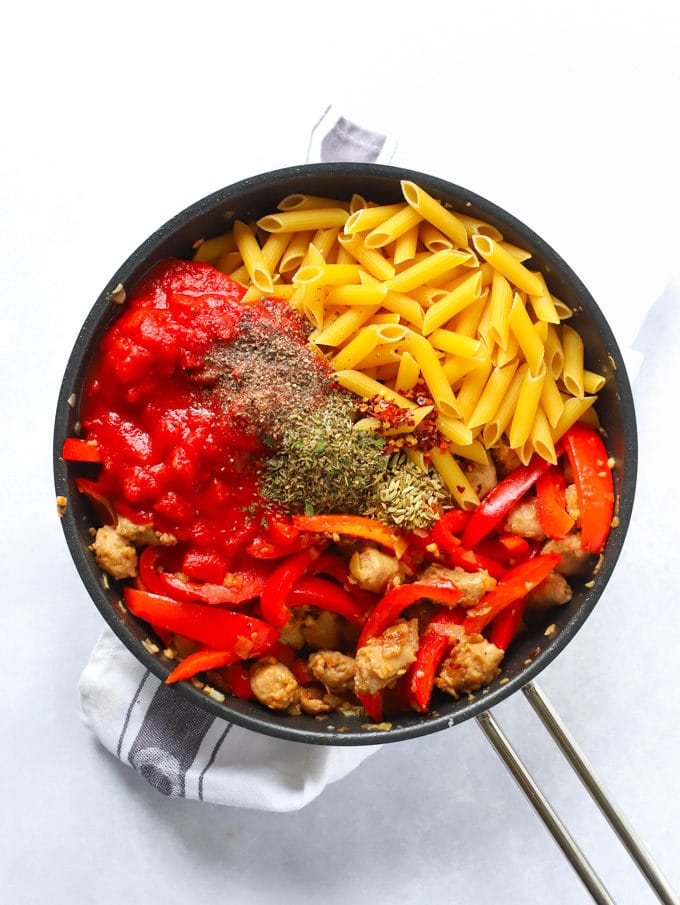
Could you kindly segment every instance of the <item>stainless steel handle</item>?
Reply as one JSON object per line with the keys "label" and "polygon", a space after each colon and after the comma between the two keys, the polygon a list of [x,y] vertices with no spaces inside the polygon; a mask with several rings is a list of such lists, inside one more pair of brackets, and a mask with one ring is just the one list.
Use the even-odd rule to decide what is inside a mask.
{"label": "stainless steel handle", "polygon": [[[680,899],[670,886],[640,839],[597,778],[591,766],[544,693],[531,681],[522,690],[541,721],[605,817],[623,845],[663,905],[680,905]],[[595,901],[600,905],[615,905],[614,900],[558,816],[491,714],[488,710],[477,717],[478,724],[544,823]]]}

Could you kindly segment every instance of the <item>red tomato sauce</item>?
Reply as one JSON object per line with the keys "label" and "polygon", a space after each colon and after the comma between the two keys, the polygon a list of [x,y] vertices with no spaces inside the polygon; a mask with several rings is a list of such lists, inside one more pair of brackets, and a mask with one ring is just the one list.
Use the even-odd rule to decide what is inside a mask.
{"label": "red tomato sauce", "polygon": [[110,499],[119,514],[138,524],[148,524],[185,542],[184,561],[207,564],[205,553],[212,551],[220,563],[238,553],[257,531],[262,514],[256,474],[258,458],[263,451],[261,440],[243,419],[239,421],[223,406],[206,369],[209,352],[218,344],[230,343],[246,310],[252,318],[252,307],[241,304],[245,288],[210,266],[171,260],[155,267],[126,302],[124,311],[102,339],[99,356],[87,380],[81,411],[83,428],[99,447],[102,461],[98,484],[102,494]]}

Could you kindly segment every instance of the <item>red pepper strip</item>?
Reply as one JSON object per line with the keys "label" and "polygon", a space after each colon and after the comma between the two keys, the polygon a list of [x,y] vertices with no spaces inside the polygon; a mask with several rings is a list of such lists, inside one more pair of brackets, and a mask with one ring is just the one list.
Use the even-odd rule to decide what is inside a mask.
{"label": "red pepper strip", "polygon": [[116,525],[118,520],[116,512],[108,497],[101,491],[98,483],[87,478],[79,477],[76,480],[76,487],[80,493],[82,493],[90,498],[99,517],[102,523],[107,524]]}
{"label": "red pepper strip", "polygon": [[225,651],[203,648],[187,656],[174,668],[165,680],[165,685],[190,678],[200,672],[223,667],[241,659],[234,650]]}
{"label": "red pepper strip", "polygon": [[274,543],[260,536],[256,536],[249,544],[246,548],[246,552],[252,557],[256,559],[274,559],[284,557],[314,545],[318,542],[318,538],[313,535],[299,533],[295,540],[286,544]]}
{"label": "red pepper strip", "polygon": [[455,605],[463,594],[450,580],[439,578],[432,578],[403,584],[389,590],[380,600],[368,618],[362,630],[357,644],[357,648],[363,647],[371,638],[381,635],[384,630],[394,623],[402,611],[409,605],[421,599],[428,599],[448,605]]}
{"label": "red pepper strip", "polygon": [[260,606],[263,618],[270,623],[278,627],[284,626],[289,620],[292,614],[285,602],[296,581],[304,575],[314,560],[319,557],[322,547],[314,546],[290,556],[277,566],[268,579],[260,594]]}
{"label": "red pepper strip", "polygon": [[526,597],[523,597],[508,606],[497,615],[491,624],[489,637],[489,641],[497,647],[505,651],[515,636],[519,628],[526,605]]}
{"label": "red pepper strip", "polygon": [[249,700],[253,700],[255,697],[251,687],[248,669],[240,660],[231,664],[225,669],[223,674],[227,684],[232,694],[240,699]]}
{"label": "red pepper strip", "polygon": [[452,526],[457,523],[460,527],[466,524],[470,514],[465,512],[466,520],[459,519],[455,521],[448,519],[449,515],[456,514],[461,510],[455,510],[441,518],[430,533],[430,542],[436,544],[439,552],[444,554],[451,564],[462,568],[469,572],[485,570],[493,577],[499,579],[507,570],[503,564],[489,557],[463,547],[460,539],[453,533]]}
{"label": "red pepper strip", "polygon": [[505,534],[494,538],[487,537],[479,543],[475,549],[477,555],[490,558],[509,566],[517,563],[528,556],[531,548],[526,538],[516,535]]}
{"label": "red pepper strip", "polygon": [[62,452],[62,458],[66,461],[90,462],[99,463],[102,461],[100,454],[99,448],[96,442],[77,438],[66,438],[63,445]]}
{"label": "red pepper strip", "polygon": [[557,539],[565,537],[573,527],[574,519],[566,512],[566,479],[558,467],[554,466],[539,476],[536,486],[536,515],[542,529],[550,538]]}
{"label": "red pepper strip", "polygon": [[267,534],[273,543],[286,546],[294,544],[300,534],[300,530],[294,526],[291,522],[280,519],[267,516],[268,523]]}
{"label": "red pepper strip", "polygon": [[355,602],[350,594],[333,582],[318,577],[306,577],[296,582],[288,596],[286,602],[291,607],[296,607],[309,605],[341,615],[351,623],[359,627],[363,626],[366,618],[365,613]]}
{"label": "red pepper strip", "polygon": [[376,520],[366,517],[350,515],[330,515],[293,516],[293,524],[303,531],[307,531],[345,535],[371,540],[392,551],[398,558],[405,552],[407,544],[405,538],[388,526]]}
{"label": "red pepper strip", "polygon": [[139,569],[142,580],[148,589],[154,593],[171,596],[179,600],[196,601],[211,605],[229,604],[235,606],[253,599],[261,593],[267,582],[267,576],[264,571],[255,567],[250,567],[231,574],[229,584],[215,584],[182,579],[172,572],[158,570],[156,566],[161,556],[161,552],[157,547],[147,546],[143,551],[139,559]]}
{"label": "red pepper strip", "polygon": [[486,495],[473,514],[461,537],[464,548],[472,549],[492,530],[496,527],[510,510],[526,493],[535,483],[540,475],[551,467],[551,463],[534,453],[529,463],[514,470]]}
{"label": "red pepper strip", "polygon": [[309,572],[312,575],[322,574],[333,578],[340,584],[344,586],[347,584],[349,573],[348,564],[340,557],[335,554],[325,551],[311,565]]}
{"label": "red pepper strip", "polygon": [[151,627],[153,631],[166,647],[167,648],[171,648],[172,636],[172,632],[161,628],[157,625],[151,624]]}
{"label": "red pepper strip", "polygon": [[243,659],[258,656],[272,646],[278,639],[278,631],[266,622],[241,614],[195,602],[177,601],[170,598],[139,590],[128,586],[123,591],[127,606],[134,615],[162,629],[178,633],[212,648],[224,651],[233,650]]}
{"label": "red pepper strip", "polygon": [[369,717],[377,723],[382,719],[383,701],[380,692],[375,692],[371,694],[357,694],[358,699]]}
{"label": "red pepper strip", "polygon": [[581,526],[581,544],[584,550],[594,553],[601,553],[609,534],[613,515],[615,498],[612,474],[608,464],[607,452],[601,437],[596,431],[577,422],[564,434],[564,444],[574,477],[579,505]]}
{"label": "red pepper strip", "polygon": [[295,660],[296,652],[291,646],[280,641],[277,641],[274,645],[265,652],[267,656],[275,657],[277,660],[290,668]]}
{"label": "red pepper strip", "polygon": [[560,554],[542,554],[521,563],[508,571],[495,588],[487,593],[477,605],[468,609],[464,627],[467,634],[479,633],[507,606],[524,597],[546,577],[560,560]]}
{"label": "red pepper strip", "polygon": [[443,609],[431,619],[421,636],[415,662],[409,667],[408,695],[413,707],[420,712],[427,712],[434,685],[435,675],[447,649],[453,643],[447,629],[463,624],[466,614],[464,608]]}
{"label": "red pepper strip", "polygon": [[311,684],[314,680],[314,676],[312,674],[306,661],[299,659],[295,659],[289,667],[297,682],[301,685]]}

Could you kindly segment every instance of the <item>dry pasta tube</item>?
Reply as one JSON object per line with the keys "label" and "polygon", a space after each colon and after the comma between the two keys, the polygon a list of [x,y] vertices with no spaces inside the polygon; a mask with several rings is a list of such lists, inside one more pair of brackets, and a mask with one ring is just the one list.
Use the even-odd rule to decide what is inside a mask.
{"label": "dry pasta tube", "polygon": [[513,298],[513,293],[509,281],[499,272],[494,270],[491,285],[489,301],[489,337],[504,350],[507,349],[510,328],[509,321]]}
{"label": "dry pasta tube", "polygon": [[606,385],[606,378],[602,375],[593,372],[589,370],[585,369],[583,375],[584,391],[588,394],[596,394]]}
{"label": "dry pasta tube", "polygon": [[418,227],[417,225],[400,236],[396,239],[393,256],[393,260],[395,267],[406,263],[414,259],[417,251],[418,241]]}
{"label": "dry pasta tube", "polygon": [[540,339],[528,314],[523,300],[519,294],[515,292],[510,312],[509,321],[510,330],[515,337],[529,366],[531,373],[537,376],[544,368],[544,344]]}
{"label": "dry pasta tube", "polygon": [[450,384],[446,377],[436,353],[427,339],[409,330],[405,342],[405,348],[413,357],[420,367],[423,378],[434,401],[438,412],[445,416],[456,418],[461,414],[454,394]]}
{"label": "dry pasta tube", "polygon": [[564,407],[562,415],[558,423],[552,430],[552,437],[555,444],[571,426],[578,421],[582,420],[584,416],[591,408],[596,401],[596,396],[585,396],[581,398],[577,397],[570,397],[564,400]]}
{"label": "dry pasta tube", "polygon": [[451,453],[442,451],[436,448],[431,451],[432,461],[435,468],[460,508],[469,511],[476,509],[479,504],[479,499],[460,466]]}
{"label": "dry pasta tube", "polygon": [[435,330],[429,337],[430,342],[434,348],[465,358],[473,358],[480,350],[480,341],[456,332],[440,328]]}
{"label": "dry pasta tube", "polygon": [[448,273],[468,257],[467,253],[449,249],[444,249],[417,261],[389,280],[389,287],[390,291],[406,292],[426,283],[430,280]]}
{"label": "dry pasta tube", "polygon": [[463,223],[467,234],[470,238],[476,234],[485,235],[491,238],[495,241],[499,242],[503,240],[503,235],[498,229],[483,221],[457,212],[456,216]]}
{"label": "dry pasta tube", "polygon": [[546,373],[541,395],[541,405],[546,415],[551,428],[555,428],[561,418],[564,407],[564,403],[555,379],[549,369],[546,369]]}
{"label": "dry pasta tube", "polygon": [[526,373],[520,389],[507,438],[512,449],[520,449],[530,436],[540,401],[541,393],[545,377],[545,367],[538,375],[532,374],[530,368]]}
{"label": "dry pasta tube", "polygon": [[[307,284],[315,286],[343,286],[349,284],[360,284],[360,267],[356,264],[327,264],[323,258],[321,262],[306,263],[301,266],[293,278],[293,282],[299,284]],[[316,248],[312,243],[309,248]]]}
{"label": "dry pasta tube", "polygon": [[283,212],[299,210],[307,210],[317,208],[341,208],[349,210],[349,203],[336,199],[302,193],[295,193],[289,195],[282,199],[277,206],[278,210]]}
{"label": "dry pasta tube", "polygon": [[453,241],[456,246],[464,247],[468,244],[467,232],[464,225],[460,219],[414,182],[402,179],[401,186],[402,192],[407,203],[425,219]]}
{"label": "dry pasta tube", "polygon": [[456,288],[448,292],[441,298],[433,303],[425,312],[422,329],[422,333],[426,336],[449,321],[457,314],[462,311],[476,299],[481,289],[481,276],[477,271],[464,278]]}
{"label": "dry pasta tube", "polygon": [[542,287],[536,275],[530,271],[497,242],[487,236],[477,235],[472,237],[473,248],[489,263],[506,277],[511,284],[531,295],[540,295]]}
{"label": "dry pasta tube", "polygon": [[480,398],[492,370],[492,364],[490,360],[485,358],[478,361],[478,366],[465,375],[458,390],[457,397],[462,418],[467,423],[473,412]]}
{"label": "dry pasta tube", "polygon": [[[328,303],[332,304],[349,306],[358,305],[374,305],[378,303],[384,303],[387,293],[387,287],[385,283],[376,282],[372,283],[365,283],[341,285],[335,286],[328,291]],[[352,266],[350,265],[336,265],[340,266]]]}
{"label": "dry pasta tube", "polygon": [[583,342],[579,334],[572,328],[566,324],[561,326],[562,338],[562,346],[564,357],[562,371],[562,379],[567,390],[572,396],[584,397],[584,353]]}
{"label": "dry pasta tube", "polygon": [[530,459],[533,451],[552,464],[557,464],[557,457],[548,420],[544,411],[539,404],[534,420],[528,442],[530,449],[527,450]]}
{"label": "dry pasta tube", "polygon": [[541,284],[542,288],[540,296],[530,295],[529,299],[535,315],[539,321],[555,324],[559,323],[560,318],[542,273],[536,271],[536,275]]}
{"label": "dry pasta tube", "polygon": [[360,236],[346,236],[339,234],[338,241],[343,248],[370,274],[379,280],[389,280],[395,276],[396,271],[394,265],[385,258],[378,250],[366,248]]}
{"label": "dry pasta tube", "polygon": [[273,281],[260,246],[251,228],[242,221],[235,221],[233,229],[235,241],[242,258],[250,280],[259,289],[264,292],[273,292]]}
{"label": "dry pasta tube", "polygon": [[337,226],[342,228],[347,218],[347,211],[341,208],[325,208],[317,208],[301,209],[272,214],[260,218],[256,224],[268,233],[304,231],[324,229]]}
{"label": "dry pasta tube", "polygon": [[404,351],[400,357],[399,368],[395,381],[394,388],[397,392],[402,392],[411,390],[417,383],[420,376],[420,367],[418,363],[409,352]]}
{"label": "dry pasta tube", "polygon": [[229,232],[210,239],[199,240],[194,246],[195,250],[193,257],[193,261],[204,262],[211,261],[228,252],[236,251],[236,244],[233,232]]}
{"label": "dry pasta tube", "polygon": [[404,209],[395,214],[367,234],[364,239],[365,245],[369,248],[384,248],[419,224],[422,219],[421,215],[411,207],[405,205]]}
{"label": "dry pasta tube", "polygon": [[382,302],[383,307],[390,311],[397,313],[403,320],[416,327],[417,330],[421,330],[424,318],[424,312],[422,307],[416,300],[405,294],[388,292]]}
{"label": "dry pasta tube", "polygon": [[484,444],[487,449],[496,445],[504,434],[512,417],[522,384],[528,371],[528,366],[524,363],[518,367],[506,394],[502,400],[495,415],[485,424],[482,430],[482,436]]}
{"label": "dry pasta tube", "polygon": [[313,230],[293,233],[287,246],[281,257],[279,264],[279,270],[282,274],[294,271],[300,266],[306,255],[315,234]]}
{"label": "dry pasta tube", "polygon": [[365,374],[359,371],[348,369],[349,370],[336,371],[334,376],[338,383],[346,389],[363,398],[370,398],[374,396],[385,398],[404,408],[411,409],[417,407],[416,403]]}
{"label": "dry pasta tube", "polygon": [[365,207],[354,212],[348,217],[344,225],[343,230],[344,234],[351,235],[360,232],[367,232],[372,230],[379,226],[406,207],[405,202],[400,202],[395,204],[383,205],[379,205],[372,207]]}
{"label": "dry pasta tube", "polygon": [[374,324],[363,327],[352,340],[331,359],[331,365],[337,370],[352,369],[379,345],[393,344],[404,338],[407,332],[407,328],[399,325],[378,325]]}
{"label": "dry pasta tube", "polygon": [[470,417],[467,422],[468,428],[473,429],[481,427],[493,418],[498,411],[518,367],[518,362],[514,361],[503,367],[495,367],[490,374],[482,392]]}
{"label": "dry pasta tube", "polygon": [[439,416],[437,420],[437,427],[445,438],[460,447],[466,448],[472,443],[474,438],[472,432],[461,420],[443,416]]}
{"label": "dry pasta tube", "polygon": [[559,333],[553,325],[548,325],[545,343],[545,359],[547,368],[556,380],[561,376],[563,367],[564,356],[561,339]]}
{"label": "dry pasta tube", "polygon": [[380,305],[372,306],[357,306],[344,312],[329,324],[323,326],[317,333],[313,333],[311,338],[317,345],[335,347],[350,339],[353,334],[367,321],[380,310]]}

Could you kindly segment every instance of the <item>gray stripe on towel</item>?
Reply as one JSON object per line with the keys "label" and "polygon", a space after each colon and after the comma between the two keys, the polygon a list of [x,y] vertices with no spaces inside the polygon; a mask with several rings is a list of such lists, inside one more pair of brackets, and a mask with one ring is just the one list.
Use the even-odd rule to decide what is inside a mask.
{"label": "gray stripe on towel", "polygon": [[185,777],[214,718],[206,714],[162,683],[158,688],[148,708],[141,726],[128,754],[129,763],[153,786],[162,794],[175,797],[185,797]]}

